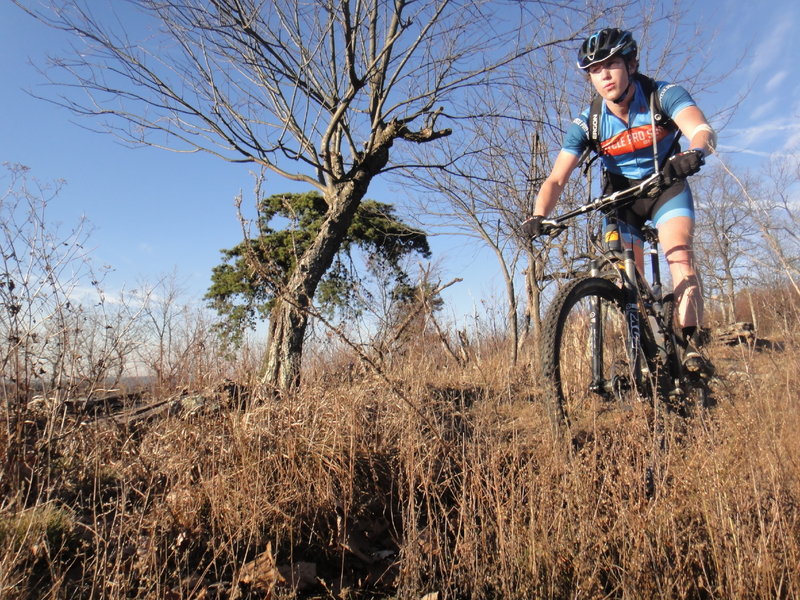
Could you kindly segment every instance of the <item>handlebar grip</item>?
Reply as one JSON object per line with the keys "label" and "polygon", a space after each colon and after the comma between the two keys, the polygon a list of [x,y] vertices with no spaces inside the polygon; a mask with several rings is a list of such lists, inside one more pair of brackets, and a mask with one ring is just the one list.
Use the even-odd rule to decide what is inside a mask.
{"label": "handlebar grip", "polygon": [[564,224],[560,223],[557,221],[548,219],[541,222],[541,235],[549,235],[553,237],[557,235],[567,228]]}

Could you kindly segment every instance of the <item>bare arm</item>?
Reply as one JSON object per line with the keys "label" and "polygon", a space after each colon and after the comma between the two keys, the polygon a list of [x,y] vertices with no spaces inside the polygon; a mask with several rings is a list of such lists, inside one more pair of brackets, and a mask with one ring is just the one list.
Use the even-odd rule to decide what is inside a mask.
{"label": "bare arm", "polygon": [[534,211],[534,215],[548,216],[552,211],[556,204],[572,172],[578,164],[580,158],[566,151],[562,150],[557,157],[551,172],[542,185],[540,189],[537,197]]}
{"label": "bare arm", "polygon": [[714,151],[716,143],[716,134],[710,126],[702,111],[696,106],[691,106],[683,109],[674,117],[674,122],[689,141],[690,148],[699,148],[707,155]]}

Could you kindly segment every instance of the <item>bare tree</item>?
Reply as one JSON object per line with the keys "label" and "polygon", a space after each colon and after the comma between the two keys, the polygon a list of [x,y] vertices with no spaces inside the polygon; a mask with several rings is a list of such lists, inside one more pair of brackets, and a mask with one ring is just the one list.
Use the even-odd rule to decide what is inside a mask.
{"label": "bare tree", "polygon": [[800,295],[800,232],[800,215],[798,215],[798,191],[800,187],[800,157],[796,155],[780,157],[767,163],[764,180],[766,184],[760,194],[760,200],[755,214],[765,240],[777,260],[775,267],[779,274],[791,281],[796,292]]}
{"label": "bare tree", "polygon": [[142,283],[135,292],[142,340],[137,352],[139,359],[154,375],[156,388],[161,391],[172,390],[180,386],[201,386],[205,380],[219,374],[217,369],[212,369],[207,358],[209,354],[218,356],[213,329],[202,308],[185,301],[183,297],[185,293],[175,271],[165,275],[153,284]]}
{"label": "bare tree", "polygon": [[755,246],[760,234],[758,224],[748,207],[739,187],[719,166],[715,165],[696,178],[693,184],[697,198],[696,206],[698,223],[696,237],[696,260],[704,285],[704,294],[713,298],[718,297],[722,304],[723,319],[728,322],[736,322],[736,294],[753,282],[748,276],[757,259]]}
{"label": "bare tree", "polygon": [[[562,135],[561,123],[569,116],[568,88],[556,57],[561,49],[553,45],[513,65],[508,74],[512,84],[474,99],[473,111],[483,116],[463,125],[465,133],[461,138],[448,140],[447,153],[461,156],[460,161],[442,166],[434,156],[441,148],[426,148],[421,151],[430,152],[429,167],[408,173],[417,183],[418,188],[433,195],[440,202],[426,205],[425,213],[433,216],[448,231],[454,231],[487,247],[496,258],[505,293],[505,321],[511,362],[516,362],[520,345],[529,323],[538,324],[538,309],[530,310],[538,301],[543,254],[534,249],[521,233],[519,225],[530,212],[534,195],[546,173],[545,168],[549,160],[547,147],[557,145]],[[524,331],[520,332],[520,312],[519,273],[527,258],[525,293],[528,299]],[[557,13],[561,23],[551,25],[563,29],[563,20],[568,16],[579,16],[582,25],[584,14],[564,7]],[[577,27],[563,33],[566,39],[575,37]],[[431,229],[435,225],[425,222],[425,229]]]}
{"label": "bare tree", "polygon": [[63,232],[47,223],[47,206],[60,192],[61,184],[43,184],[30,176],[28,168],[20,165],[6,165],[0,181],[7,185],[0,194],[0,329],[0,337],[4,342],[0,356],[0,395],[9,411],[22,410],[35,393],[68,392],[91,380],[96,381],[89,373],[101,371],[105,376],[109,355],[86,350],[97,350],[96,340],[83,339],[84,323],[91,319],[80,303],[81,287],[96,283],[85,246],[88,236],[86,221],[82,221],[69,231]]}
{"label": "bare tree", "polygon": [[758,268],[770,278],[783,278],[795,293],[800,297],[800,237],[797,233],[796,199],[800,170],[797,166],[796,158],[788,157],[779,157],[776,161],[770,162],[765,168],[765,176],[756,185],[745,178],[737,176],[728,165],[721,163],[721,167],[738,187],[743,206],[757,227],[765,247],[770,254],[757,263]]}
{"label": "bare tree", "polygon": [[[329,206],[325,222],[281,292],[281,300],[272,312],[265,380],[283,390],[296,386],[309,303],[371,181],[387,169],[418,164],[413,152],[403,152],[404,160],[389,161],[395,142],[429,143],[452,133],[450,129],[436,126],[440,118],[456,119],[470,116],[460,99],[475,85],[485,91],[501,85],[503,68],[519,57],[553,42],[550,30],[536,24],[562,7],[552,2],[525,2],[515,7],[477,0],[372,1],[328,0],[263,2],[256,0],[133,0],[124,6],[80,1],[52,0],[49,11],[33,8],[30,1],[12,0],[45,23],[74,34],[80,46],[74,56],[54,62],[63,94],[57,101],[77,113],[97,117],[106,129],[127,141],[185,151],[204,150],[229,161],[256,163],[286,178],[303,182],[319,190]],[[144,42],[133,42],[133,27]]]}
{"label": "bare tree", "polygon": [[47,409],[46,436],[51,437],[60,426],[66,400],[76,396],[91,396],[97,388],[116,383],[121,376],[133,347],[129,335],[131,323],[123,314],[105,304],[99,291],[101,276],[92,267],[86,246],[89,235],[87,223],[82,220],[66,231],[48,223],[48,205],[60,192],[60,184],[44,184],[32,177],[25,166],[6,165],[0,176],[0,350],[0,455],[0,493],[21,493],[23,473],[32,466],[28,460],[37,453],[25,450],[36,438],[27,433],[30,414],[38,403],[38,411]]}

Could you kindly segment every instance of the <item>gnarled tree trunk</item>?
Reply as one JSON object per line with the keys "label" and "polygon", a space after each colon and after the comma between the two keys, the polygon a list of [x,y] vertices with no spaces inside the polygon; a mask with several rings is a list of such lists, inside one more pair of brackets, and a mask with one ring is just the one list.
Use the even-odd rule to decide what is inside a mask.
{"label": "gnarled tree trunk", "polygon": [[320,281],[330,266],[343,241],[361,202],[364,198],[372,178],[386,166],[394,139],[407,133],[404,127],[394,122],[384,128],[378,137],[379,143],[373,152],[364,156],[361,162],[342,178],[325,197],[328,207],[327,216],[314,241],[300,258],[283,291],[276,299],[276,304],[270,315],[269,337],[262,381],[280,392],[290,391],[299,385],[303,344],[308,321],[308,310]]}

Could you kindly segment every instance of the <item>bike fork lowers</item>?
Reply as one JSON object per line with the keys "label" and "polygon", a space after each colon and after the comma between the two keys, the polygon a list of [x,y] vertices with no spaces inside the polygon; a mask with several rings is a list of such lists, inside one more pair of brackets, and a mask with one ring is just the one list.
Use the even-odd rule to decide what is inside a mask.
{"label": "bike fork lowers", "polygon": [[607,392],[605,374],[603,371],[603,327],[601,298],[598,296],[592,296],[590,302],[590,355],[592,358],[592,381],[590,385],[590,391],[597,394],[605,395]]}
{"label": "bike fork lowers", "polygon": [[642,370],[641,331],[639,303],[639,299],[636,284],[636,267],[634,253],[631,248],[627,248],[625,252],[623,286],[625,294],[625,305],[624,309],[628,334],[628,345],[627,349],[631,378],[637,385],[642,384],[639,380]]}
{"label": "bike fork lowers", "polygon": [[[636,269],[633,249],[625,249],[624,268],[621,272],[625,297],[624,313],[628,335],[628,341],[626,349],[629,370],[628,374],[630,381],[639,386],[642,369],[641,335],[640,314],[636,284]],[[604,372],[603,321],[601,297],[593,295],[590,306],[590,350],[592,358],[592,381],[589,388],[593,393],[607,395],[617,386],[608,376],[615,377],[619,376]],[[594,277],[600,273],[594,264],[591,273]]]}

